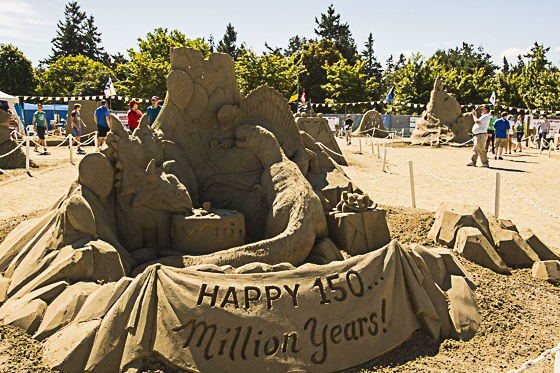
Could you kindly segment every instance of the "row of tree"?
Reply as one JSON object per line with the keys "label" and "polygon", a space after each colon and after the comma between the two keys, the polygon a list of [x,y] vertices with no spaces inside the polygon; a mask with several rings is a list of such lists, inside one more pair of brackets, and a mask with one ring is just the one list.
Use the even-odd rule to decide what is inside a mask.
{"label": "row of tree", "polygon": [[[483,48],[464,43],[455,49],[439,50],[429,58],[416,53],[406,59],[402,53],[396,61],[391,55],[384,66],[376,59],[372,34],[364,44],[364,48],[360,53],[347,23],[343,23],[332,5],[316,20],[315,38],[308,39],[297,35],[289,39],[287,48],[271,47],[265,43],[267,51],[260,55],[243,44],[237,45],[237,33],[231,24],[227,25],[223,38],[216,44],[213,37],[190,39],[178,30],[157,29],[138,39],[137,48],[127,49],[127,55],[109,55],[101,45],[101,36],[94,23],[94,17],[83,12],[76,1],[66,4],[64,21],[59,21],[51,55],[35,69],[19,49],[11,45],[0,45],[0,90],[14,95],[63,96],[100,95],[110,76],[119,95],[134,97],[166,96],[166,77],[169,71],[169,48],[184,46],[199,48],[206,57],[213,51],[229,53],[235,61],[239,88],[243,95],[264,84],[275,88],[288,98],[298,87],[305,88],[307,97],[316,103],[363,102],[382,100],[395,84],[395,100],[414,103],[427,103],[436,77],[440,76],[448,91],[464,104],[487,102],[493,90],[497,93],[498,101],[509,106],[546,110],[560,110],[560,71],[547,57],[549,49],[535,42],[529,53],[519,56],[515,64],[511,64],[504,58],[502,68],[496,66]],[[419,109],[402,105],[395,105],[398,113],[417,114]],[[355,113],[371,109],[371,105],[356,105],[349,108]],[[328,111],[346,110],[339,106]],[[378,105],[377,110],[384,110],[383,105]]]}

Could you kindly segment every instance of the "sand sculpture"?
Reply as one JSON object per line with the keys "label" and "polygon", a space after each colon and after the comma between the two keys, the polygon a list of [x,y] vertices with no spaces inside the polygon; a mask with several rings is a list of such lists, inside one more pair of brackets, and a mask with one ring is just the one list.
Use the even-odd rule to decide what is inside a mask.
{"label": "sand sculpture", "polygon": [[[295,116],[296,123],[301,133],[304,144],[308,148],[312,148],[317,143],[328,155],[340,165],[347,165],[346,161],[331,129],[326,119],[324,118],[322,113],[318,113],[315,117],[306,115],[306,113],[297,113]],[[313,149],[314,151],[318,150],[321,151],[321,149]]]}
{"label": "sand sculpture", "polygon": [[365,113],[360,124],[358,128],[355,132],[358,136],[366,136],[366,134],[375,137],[387,137],[389,133],[384,126],[383,119],[380,113],[375,110],[370,110]]}
{"label": "sand sculpture", "polygon": [[[10,118],[10,114],[0,109],[0,156],[12,152],[19,144],[11,138],[9,128]],[[25,167],[26,157],[22,149],[21,148],[6,156],[0,158],[0,168],[8,169]],[[35,166],[31,161],[29,165]]]}
{"label": "sand sculpture", "polygon": [[434,84],[434,88],[431,93],[429,102],[427,105],[426,110],[422,113],[421,118],[416,121],[416,127],[412,133],[410,140],[412,144],[416,144],[423,145],[428,144],[432,141],[442,144],[451,143],[463,143],[467,141],[471,138],[472,128],[474,121],[470,113],[462,114],[460,105],[454,97],[445,90],[443,84],[438,76]]}
{"label": "sand sculpture", "polygon": [[307,133],[298,131],[293,116],[285,115],[288,102],[270,89],[262,86],[243,99],[239,96],[232,57],[214,52],[207,60],[199,50],[185,48],[171,49],[171,71],[168,78],[168,95],[153,128],[147,126],[145,116],[132,135],[113,117],[105,148],[84,157],[79,166],[79,180],[41,217],[21,223],[0,246],[0,282],[0,321],[20,327],[44,343],[44,361],[53,368],[71,372],[137,372],[148,357],[193,372],[219,371],[226,365],[231,372],[262,371],[337,371],[368,361],[405,341],[416,330],[423,327],[435,338],[471,339],[480,325],[473,280],[449,249],[428,250],[419,245],[407,246],[391,240],[384,212],[356,187],[327,153]]}

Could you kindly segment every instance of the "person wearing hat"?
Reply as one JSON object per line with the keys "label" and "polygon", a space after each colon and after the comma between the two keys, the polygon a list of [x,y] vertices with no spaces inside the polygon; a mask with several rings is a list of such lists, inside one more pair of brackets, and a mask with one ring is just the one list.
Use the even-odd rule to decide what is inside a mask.
{"label": "person wearing hat", "polygon": [[490,109],[490,105],[484,105],[480,107],[482,115],[479,119],[476,110],[472,110],[472,115],[475,123],[472,129],[474,145],[473,145],[471,161],[467,166],[475,166],[479,157],[482,163],[482,167],[489,167],[487,154],[485,146],[488,136],[488,129],[490,122],[490,117],[489,113]]}
{"label": "person wearing hat", "polygon": [[350,116],[351,115],[347,115],[347,118],[344,123],[345,134],[346,136],[347,146],[351,144],[351,136],[352,132],[353,122]]}
{"label": "person wearing hat", "polygon": [[161,106],[159,106],[159,99],[156,95],[151,98],[152,106],[148,107],[147,111],[148,119],[148,125],[151,127],[155,121],[161,110]]}
{"label": "person wearing hat", "polygon": [[39,153],[38,148],[40,144],[43,144],[44,150],[43,154],[47,155],[51,154],[47,150],[46,142],[45,138],[45,134],[47,130],[47,122],[46,113],[42,111],[43,107],[40,102],[37,106],[38,110],[34,113],[33,118],[33,124],[35,133],[37,134],[39,139],[35,146],[34,151]]}
{"label": "person wearing hat", "polygon": [[128,119],[128,128],[132,131],[133,131],[138,127],[139,121],[143,114],[142,113],[139,109],[138,107],[138,103],[134,100],[130,100],[129,105],[130,108],[127,113]]}

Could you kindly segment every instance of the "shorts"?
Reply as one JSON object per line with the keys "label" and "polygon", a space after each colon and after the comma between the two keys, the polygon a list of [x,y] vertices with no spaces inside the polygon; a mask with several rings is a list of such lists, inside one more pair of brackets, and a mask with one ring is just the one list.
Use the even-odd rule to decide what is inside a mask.
{"label": "shorts", "polygon": [[81,135],[81,130],[79,129],[75,129],[77,128],[73,127],[74,137],[80,137]]}
{"label": "shorts", "polygon": [[45,134],[46,128],[41,126],[36,126],[37,132],[37,134],[40,140],[45,140]]}
{"label": "shorts", "polygon": [[345,130],[345,136],[351,136],[352,135],[352,131],[350,130]]}
{"label": "shorts", "polygon": [[107,133],[109,132],[109,128],[106,126],[98,125],[98,137],[106,137]]}
{"label": "shorts", "polygon": [[505,148],[507,143],[507,139],[503,138],[496,138],[495,141],[495,147],[498,148]]}
{"label": "shorts", "polygon": [[524,134],[523,132],[518,132],[516,133],[517,141],[517,142],[521,142]]}

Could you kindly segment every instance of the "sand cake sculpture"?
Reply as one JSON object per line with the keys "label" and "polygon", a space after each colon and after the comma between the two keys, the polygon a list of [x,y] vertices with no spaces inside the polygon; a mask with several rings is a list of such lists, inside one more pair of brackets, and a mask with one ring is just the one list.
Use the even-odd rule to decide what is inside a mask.
{"label": "sand cake sculpture", "polygon": [[357,136],[366,136],[368,133],[370,136],[383,138],[388,136],[389,134],[385,127],[383,122],[383,118],[381,114],[375,110],[370,110],[365,113],[360,124],[358,128],[355,132]]}
{"label": "sand cake sculpture", "polygon": [[[0,109],[0,156],[12,152],[11,154],[0,158],[0,168],[4,168],[8,169],[13,168],[21,168],[25,167],[26,156],[21,148],[15,151],[13,151],[19,144],[11,138],[9,130],[10,114]],[[29,165],[35,166],[31,161]]]}
{"label": "sand cake sculpture", "polygon": [[416,122],[416,127],[413,131],[410,140],[412,144],[424,145],[428,144],[432,141],[442,144],[453,143],[463,143],[467,141],[471,138],[474,121],[471,113],[462,114],[460,105],[456,99],[444,89],[443,84],[438,76],[434,84],[434,88],[431,92],[430,100],[420,118]]}
{"label": "sand cake sculpture", "polygon": [[137,372],[148,357],[193,372],[230,371],[317,372],[336,371],[363,363],[401,344],[417,329],[424,328],[435,338],[470,339],[481,323],[470,277],[449,249],[428,250],[391,241],[384,210],[380,209],[350,181],[341,168],[317,144],[299,132],[284,97],[269,87],[260,87],[243,99],[239,94],[233,61],[229,55],[214,53],[206,60],[198,49],[172,48],[167,100],[153,128],[147,126],[145,117],[132,135],[113,117],[105,149],[85,156],[79,166],[79,178],[44,216],[20,224],[0,246],[0,298],[0,319],[5,323],[19,326],[44,343],[44,363],[67,372]]}

